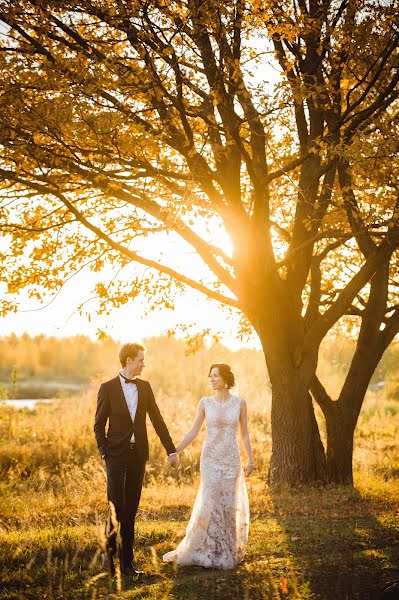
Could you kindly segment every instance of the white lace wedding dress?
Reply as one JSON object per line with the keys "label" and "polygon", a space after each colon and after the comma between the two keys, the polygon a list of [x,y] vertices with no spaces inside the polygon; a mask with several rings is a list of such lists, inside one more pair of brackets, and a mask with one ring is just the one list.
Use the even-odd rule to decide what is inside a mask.
{"label": "white lace wedding dress", "polygon": [[229,399],[221,402],[212,396],[203,398],[207,431],[206,439],[202,451],[200,464],[201,481],[185,536],[176,549],[163,555],[163,561],[174,561],[178,564],[193,565],[227,569],[235,567],[243,558],[248,537],[249,521],[249,511],[248,498],[244,475],[241,465],[237,435],[241,398],[231,395]]}

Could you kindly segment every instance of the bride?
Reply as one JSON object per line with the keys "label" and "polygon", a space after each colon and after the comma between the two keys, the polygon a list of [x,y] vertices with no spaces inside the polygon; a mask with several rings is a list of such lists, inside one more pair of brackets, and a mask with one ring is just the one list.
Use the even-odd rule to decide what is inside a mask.
{"label": "bride", "polygon": [[[249,521],[248,495],[244,478],[249,476],[253,470],[253,460],[247,425],[247,410],[245,400],[230,393],[235,379],[230,367],[223,363],[215,363],[210,367],[209,376],[214,395],[203,397],[199,403],[197,413],[192,427],[176,449],[177,454],[182,452],[197,436],[205,419],[207,431],[206,439],[202,451],[200,464],[201,478],[199,488],[185,536],[176,549],[163,555],[163,561],[180,564],[229,569],[235,567],[243,558],[248,537]],[[248,461],[243,470],[241,466],[237,434],[238,422],[240,426],[241,437]]]}

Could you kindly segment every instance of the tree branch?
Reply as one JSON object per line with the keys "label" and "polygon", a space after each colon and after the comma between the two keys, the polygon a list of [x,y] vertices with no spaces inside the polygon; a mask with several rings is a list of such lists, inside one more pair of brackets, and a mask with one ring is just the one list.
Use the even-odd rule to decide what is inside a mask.
{"label": "tree branch", "polygon": [[[115,241],[87,219],[76,208],[59,190],[53,188],[49,188],[44,185],[32,182],[27,182],[11,174],[14,181],[29,186],[34,189],[43,194],[50,194],[58,198],[84,227],[91,231],[100,239],[104,241],[112,248],[133,261],[155,269],[200,292],[212,299],[216,300],[221,303],[239,309],[239,305],[236,300],[223,295],[190,278],[167,266],[142,256]],[[0,168],[0,173],[8,178],[10,177],[10,173]]]}
{"label": "tree branch", "polygon": [[310,385],[310,390],[313,397],[323,412],[326,418],[328,418],[334,406],[334,402],[331,398],[322,384],[315,374]]}
{"label": "tree branch", "polygon": [[357,273],[340,293],[337,299],[334,303],[324,314],[319,316],[314,322],[305,336],[305,345],[311,348],[319,345],[324,337],[330,329],[346,312],[351,305],[353,300],[363,287],[365,286],[381,264],[387,261],[395,248],[399,243],[399,233],[396,228],[394,233],[388,238],[372,253],[371,253]]}

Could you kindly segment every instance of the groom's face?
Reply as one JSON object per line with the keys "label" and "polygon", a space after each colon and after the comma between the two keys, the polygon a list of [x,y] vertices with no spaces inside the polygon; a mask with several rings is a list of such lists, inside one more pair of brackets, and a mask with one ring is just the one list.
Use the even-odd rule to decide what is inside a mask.
{"label": "groom's face", "polygon": [[131,377],[135,376],[140,375],[145,366],[144,361],[144,352],[140,350],[134,358],[130,357],[127,358],[126,365],[128,369],[129,374]]}

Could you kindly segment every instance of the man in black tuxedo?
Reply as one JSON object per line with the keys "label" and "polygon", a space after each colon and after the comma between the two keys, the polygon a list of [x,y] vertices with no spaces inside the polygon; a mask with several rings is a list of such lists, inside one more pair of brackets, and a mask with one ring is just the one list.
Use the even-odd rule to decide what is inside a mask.
{"label": "man in black tuxedo", "polygon": [[123,344],[119,354],[122,369],[118,376],[103,384],[99,387],[94,428],[97,444],[101,457],[106,462],[107,482],[107,493],[109,505],[106,527],[106,552],[102,557],[103,568],[108,570],[113,575],[115,571],[113,559],[117,551],[118,530],[120,534],[119,554],[121,570],[126,575],[137,575],[133,562],[134,526],[136,514],[140,499],[146,462],[149,456],[146,422],[147,413],[160,439],[168,454],[168,461],[171,466],[177,466],[179,462],[173,442],[157,405],[149,382],[138,378],[144,367],[144,347],[135,343]]}

